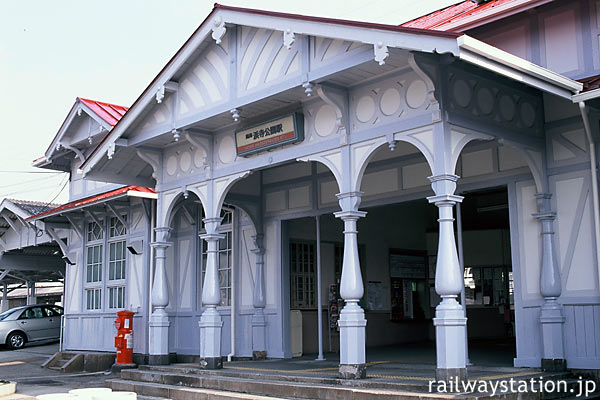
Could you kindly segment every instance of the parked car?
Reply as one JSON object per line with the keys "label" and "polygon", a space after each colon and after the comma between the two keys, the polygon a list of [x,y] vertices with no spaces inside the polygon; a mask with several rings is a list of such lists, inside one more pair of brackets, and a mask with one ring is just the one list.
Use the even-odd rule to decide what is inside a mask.
{"label": "parked car", "polygon": [[28,342],[32,342],[46,340],[58,340],[60,336],[61,316],[64,312],[62,307],[54,305],[40,304],[34,305],[22,306],[10,309],[0,314],[0,344],[4,343],[9,349],[17,349],[21,348]]}

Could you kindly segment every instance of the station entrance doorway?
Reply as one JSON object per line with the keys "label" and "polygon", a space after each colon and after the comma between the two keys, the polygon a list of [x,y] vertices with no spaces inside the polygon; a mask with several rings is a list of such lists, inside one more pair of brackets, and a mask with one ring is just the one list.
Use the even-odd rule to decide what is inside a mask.
{"label": "station entrance doorway", "polygon": [[[374,206],[365,205],[361,210],[367,211],[367,216],[358,221],[359,256],[365,292],[360,304],[365,310],[367,322],[366,334],[367,354],[378,351],[402,353],[402,349],[418,349],[435,360],[435,332],[432,321],[439,298],[435,291],[435,271],[438,237],[438,209],[424,199]],[[454,211],[460,211],[460,228],[455,231],[461,236],[464,264],[465,299],[471,362],[476,363],[492,358],[502,365],[511,365],[515,352],[513,277],[511,260],[508,199],[507,190],[504,186],[464,193],[464,202]],[[316,237],[317,216],[305,217],[284,221],[288,239],[290,310],[291,327],[290,338],[292,354],[296,355],[318,353],[317,285],[317,246],[320,245],[321,265],[322,331],[324,352],[339,352],[339,333],[337,327],[337,318],[344,303],[339,294],[339,288],[343,257],[343,223],[330,213],[319,216],[320,244]]]}

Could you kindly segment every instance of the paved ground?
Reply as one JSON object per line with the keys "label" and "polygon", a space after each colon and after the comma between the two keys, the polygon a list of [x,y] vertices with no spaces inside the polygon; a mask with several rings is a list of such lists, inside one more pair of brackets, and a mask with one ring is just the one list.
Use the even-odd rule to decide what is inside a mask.
{"label": "paved ground", "polygon": [[[17,393],[21,395],[35,396],[41,394],[67,392],[72,389],[86,387],[103,387],[105,380],[112,376],[103,373],[65,374],[55,371],[41,368],[40,365],[58,350],[58,343],[37,345],[29,345],[20,350],[10,350],[0,346],[0,378],[17,382]],[[28,398],[15,396],[12,398]]]}

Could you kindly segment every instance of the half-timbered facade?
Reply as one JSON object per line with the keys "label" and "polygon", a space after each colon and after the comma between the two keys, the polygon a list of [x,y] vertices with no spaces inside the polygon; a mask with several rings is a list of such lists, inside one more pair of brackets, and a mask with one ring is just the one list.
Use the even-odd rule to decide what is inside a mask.
{"label": "half-timbered facade", "polygon": [[[79,161],[46,154],[48,168],[67,168],[83,180],[150,188],[141,196],[98,203],[90,193],[79,190],[65,211],[57,210],[35,218],[50,222],[54,218],[74,224],[68,247],[78,261],[67,269],[66,350],[110,350],[112,309],[124,307],[136,311],[134,349],[142,362],[167,363],[173,360],[197,360],[206,368],[220,368],[223,357],[288,358],[297,350],[294,310],[302,310],[304,331],[317,324],[319,304],[339,313],[337,321],[327,317],[328,345],[340,351],[340,375],[349,378],[364,378],[367,346],[390,345],[429,338],[436,341],[438,379],[466,378],[467,332],[483,336],[490,322],[511,331],[517,342],[515,365],[598,369],[600,358],[595,341],[600,329],[599,283],[596,244],[597,198],[595,169],[589,167],[598,126],[596,114],[573,103],[583,84],[463,34],[217,6],[118,122],[95,138],[61,146],[77,155]],[[110,307],[116,276],[122,277],[125,300]],[[113,243],[123,242],[128,249],[139,239],[140,249],[113,257]],[[452,222],[464,199],[466,232]],[[80,330],[108,333],[95,343]],[[304,351],[316,351],[315,342],[303,335]],[[581,338],[583,347],[573,347],[567,337]],[[469,292],[465,292],[464,268],[469,274]],[[79,208],[77,195],[90,201]],[[486,307],[502,317],[484,314]],[[481,305],[470,310],[464,304]]]}

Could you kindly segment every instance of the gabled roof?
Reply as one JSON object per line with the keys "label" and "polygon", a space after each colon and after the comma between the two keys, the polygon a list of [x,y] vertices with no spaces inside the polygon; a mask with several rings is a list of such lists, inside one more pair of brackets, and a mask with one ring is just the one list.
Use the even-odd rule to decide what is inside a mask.
{"label": "gabled roof", "polygon": [[[192,35],[177,52],[142,93],[123,117],[112,130],[94,149],[80,167],[85,176],[100,159],[109,146],[113,145],[137,119],[143,115],[144,109],[154,101],[155,94],[196,56],[195,52],[212,34],[213,38],[219,37],[218,26],[237,25],[279,30],[286,29],[296,34],[325,37],[360,42],[376,46],[382,46],[429,53],[449,53],[460,59],[534,87],[570,99],[572,94],[581,91],[582,85],[577,82],[465,35],[452,32],[443,32],[406,26],[388,25],[356,21],[351,21],[226,6],[216,4],[211,12]],[[510,0],[516,2],[525,2],[525,0]]]}
{"label": "gabled roof", "polygon": [[438,31],[463,31],[525,10],[551,1],[553,0],[493,0],[481,1],[465,0],[445,8],[433,12],[402,24],[403,27],[437,30]]}
{"label": "gabled roof", "polygon": [[32,221],[74,210],[80,209],[86,206],[100,203],[122,197],[139,197],[153,199],[157,199],[157,194],[153,189],[137,186],[126,186],[121,188],[109,191],[70,202],[34,215],[26,219],[28,221]]}
{"label": "gabled roof", "polygon": [[60,141],[76,116],[83,110],[107,131],[111,130],[127,111],[128,107],[121,106],[104,102],[77,97],[73,105],[52,141],[46,151],[44,156],[36,158],[32,163],[35,167],[42,167],[48,165],[51,157],[55,150],[57,145]]}
{"label": "gabled roof", "polygon": [[126,107],[108,103],[78,97],[77,99],[87,106],[95,113],[106,122],[111,126],[114,126],[118,122],[128,109],[130,107]]}

